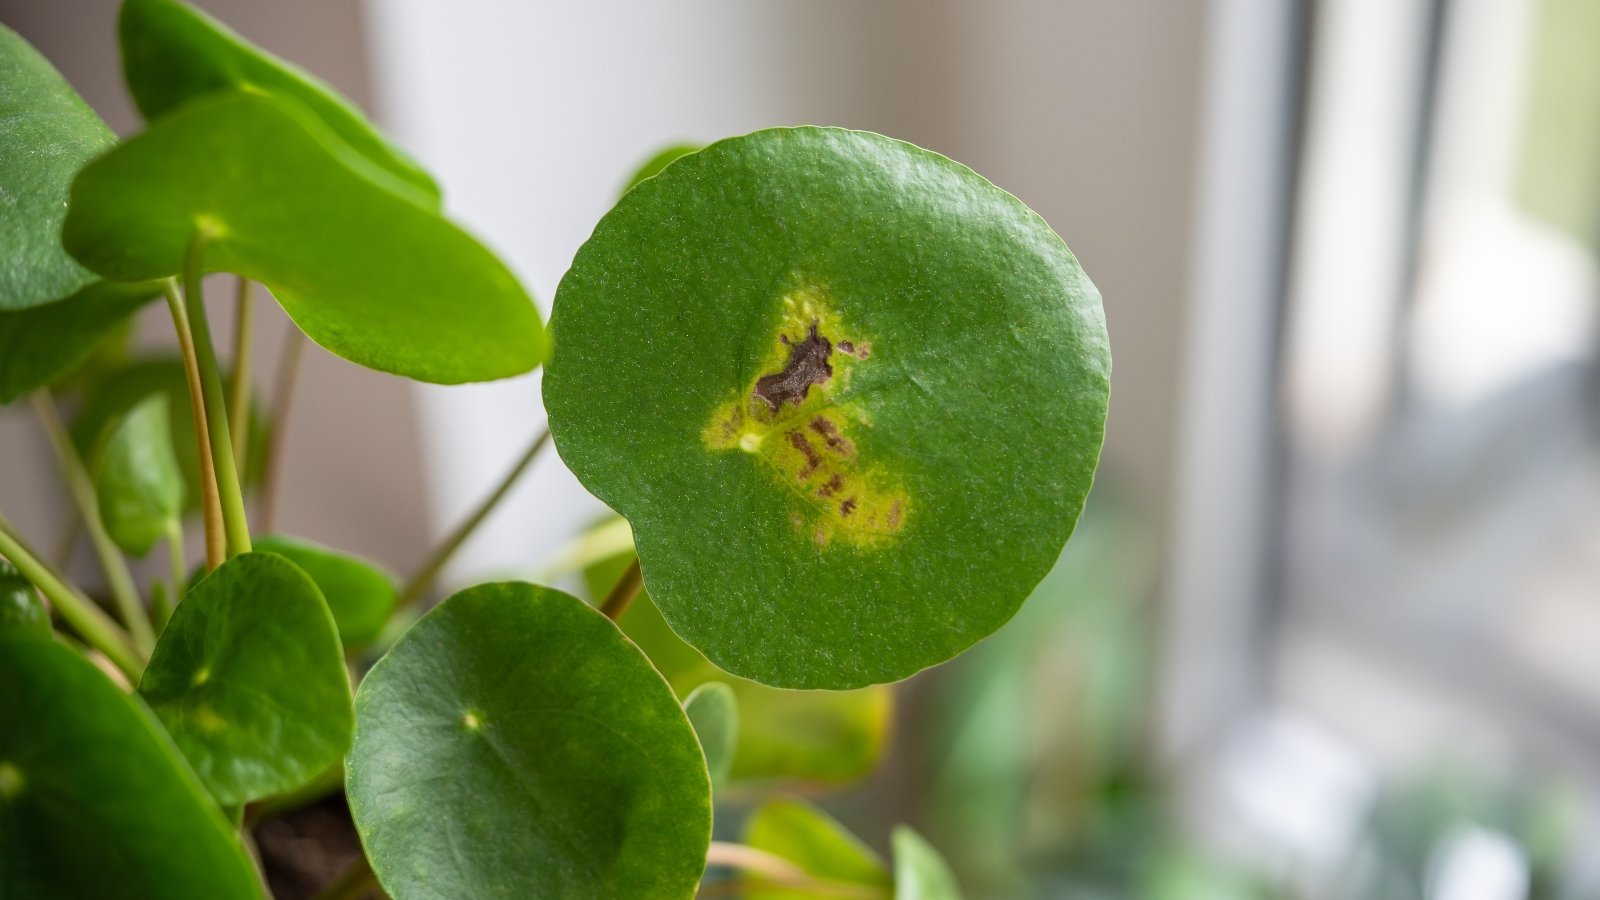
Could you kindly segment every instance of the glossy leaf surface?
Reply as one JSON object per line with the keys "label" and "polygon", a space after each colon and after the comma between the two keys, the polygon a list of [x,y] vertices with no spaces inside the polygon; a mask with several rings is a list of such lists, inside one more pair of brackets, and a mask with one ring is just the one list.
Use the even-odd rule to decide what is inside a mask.
{"label": "glossy leaf surface", "polygon": [[120,332],[131,316],[157,293],[156,285],[96,281],[64,300],[22,310],[0,311],[0,404],[7,404],[32,391],[52,385],[80,369],[103,342]]}
{"label": "glossy leaf surface", "polygon": [[[798,781],[825,784],[842,784],[868,775],[885,751],[893,705],[892,690],[883,685],[848,691],[798,691],[773,688],[723,672],[671,631],[646,590],[634,600],[618,624],[645,653],[683,698],[712,680],[730,685],[738,707],[736,747],[729,776],[732,782]],[[593,566],[586,573],[591,596],[601,597],[631,561],[631,553]]]}
{"label": "glossy leaf surface", "polygon": [[68,297],[96,280],[93,275],[66,254],[59,238],[70,184],[82,165],[115,144],[115,136],[48,61],[15,32],[0,24],[0,210],[0,311],[25,309]]}
{"label": "glossy leaf surface", "polygon": [[436,182],[412,160],[383,137],[352,103],[317,78],[252,44],[193,6],[171,0],[125,0],[119,16],[119,33],[125,80],[142,115],[152,120],[167,114],[185,102],[204,93],[228,89],[263,91],[279,94],[301,104],[351,148],[415,192],[417,198],[437,207],[440,193]]}
{"label": "glossy leaf surface", "polygon": [[5,634],[49,638],[51,631],[50,617],[32,584],[9,562],[0,558],[0,636]]}
{"label": "glossy leaf surface", "polygon": [[[836,885],[883,889],[880,896],[889,897],[890,874],[880,857],[837,821],[813,806],[795,799],[777,799],[769,802],[757,810],[746,825],[745,843],[794,863],[815,880]],[[752,880],[758,887],[746,893],[747,900],[806,900],[831,894],[776,886],[756,876]]]}
{"label": "glossy leaf surface", "polygon": [[1005,623],[1058,557],[1088,493],[1101,443],[1108,393],[1109,357],[1099,296],[1059,237],[1019,201],[947,158],[877,135],[821,127],[762,131],[687,155],[626,193],[580,251],[558,290],[552,324],[553,353],[542,389],[560,456],[590,490],[631,520],[646,584],[672,628],[726,671],[781,687],[842,689],[897,680],[950,658]]}
{"label": "glossy leaf surface", "polygon": [[361,647],[371,642],[382,629],[397,601],[397,593],[393,576],[373,563],[304,539],[285,536],[268,536],[254,541],[254,549],[274,553],[289,559],[311,577],[320,590],[336,622],[341,640],[346,648]]}
{"label": "glossy leaf surface", "polygon": [[357,735],[346,765],[346,788],[355,821],[381,885],[397,900],[421,898],[609,898],[686,900],[694,894],[710,836],[710,794],[705,767],[691,726],[666,683],[606,618],[574,597],[526,583],[482,585],[456,594],[417,622],[368,674],[357,693]]}
{"label": "glossy leaf surface", "polygon": [[123,551],[141,558],[166,534],[169,524],[181,518],[184,501],[184,483],[173,445],[168,398],[155,393],[134,406],[113,429],[97,456],[94,477],[101,517],[111,537]]}
{"label": "glossy leaf surface", "polygon": [[349,746],[352,727],[351,692],[334,622],[313,580],[287,559],[256,551],[233,557],[187,592],[163,631],[138,688],[219,803],[238,804],[300,786],[336,762]]}
{"label": "glossy leaf surface", "polygon": [[542,360],[545,338],[535,306],[504,264],[466,232],[391,187],[393,179],[344,145],[331,131],[292,103],[268,95],[227,92],[205,95],[179,108],[83,170],[74,184],[63,239],[69,251],[94,271],[114,280],[143,280],[181,273],[196,235],[205,234],[204,269],[233,272],[264,284],[301,329],[324,348],[364,366],[431,382],[452,383],[502,378],[528,371]]}
{"label": "glossy leaf surface", "polygon": [[738,714],[736,698],[731,688],[720,682],[709,682],[694,689],[684,701],[684,708],[702,748],[713,788],[720,788],[726,781],[732,767],[736,745]]}
{"label": "glossy leaf surface", "polygon": [[0,636],[0,795],[0,897],[94,900],[115,897],[159,897],[171,900],[244,900],[261,897],[253,866],[196,777],[142,703],[119,690],[94,665],[64,645],[32,638]]}
{"label": "glossy leaf surface", "polygon": [[961,892],[948,865],[933,847],[908,826],[901,825],[895,829],[892,837],[895,866],[895,900],[961,900]]}

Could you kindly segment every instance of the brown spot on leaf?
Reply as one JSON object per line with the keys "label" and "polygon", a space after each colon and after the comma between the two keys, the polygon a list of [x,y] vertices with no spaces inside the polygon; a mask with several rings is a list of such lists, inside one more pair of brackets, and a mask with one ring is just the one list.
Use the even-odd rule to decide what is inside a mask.
{"label": "brown spot on leaf", "polygon": [[864,342],[857,344],[848,340],[840,340],[836,346],[839,351],[859,359],[866,359],[870,356],[871,342]]}
{"label": "brown spot on leaf", "polygon": [[841,517],[848,517],[853,513],[857,506],[857,502],[856,498],[852,497],[844,500],[840,505],[839,510]]}
{"label": "brown spot on leaf", "polygon": [[853,457],[855,449],[852,443],[841,435],[836,425],[831,421],[818,415],[809,422],[809,429],[822,437],[828,449],[847,459]]}
{"label": "brown spot on leaf", "polygon": [[828,499],[837,493],[844,485],[842,476],[838,473],[834,473],[830,479],[816,491],[817,498],[824,499]]}
{"label": "brown spot on leaf", "polygon": [[818,333],[817,325],[814,321],[809,327],[806,339],[795,345],[784,335],[780,335],[780,341],[791,349],[783,371],[761,377],[755,385],[753,396],[766,404],[769,410],[775,412],[786,403],[800,404],[804,399],[811,386],[825,384],[834,372],[828,360],[833,348],[830,341]]}
{"label": "brown spot on leaf", "polygon": [[792,430],[786,433],[790,443],[805,459],[805,466],[796,474],[799,480],[806,481],[822,462],[821,458],[815,449],[800,431]]}

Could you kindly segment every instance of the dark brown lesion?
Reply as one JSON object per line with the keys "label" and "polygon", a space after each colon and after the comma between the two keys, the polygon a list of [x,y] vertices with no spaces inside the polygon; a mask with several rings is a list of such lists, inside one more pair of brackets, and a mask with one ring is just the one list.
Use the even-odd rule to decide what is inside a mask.
{"label": "dark brown lesion", "polygon": [[836,346],[839,351],[855,357],[859,359],[867,359],[870,355],[871,344],[864,342],[858,345],[848,340],[840,340]]}
{"label": "dark brown lesion", "polygon": [[822,416],[817,416],[812,419],[808,425],[809,429],[822,438],[826,447],[842,458],[848,459],[853,458],[855,451],[853,443],[842,435],[834,422]]}
{"label": "dark brown lesion", "polygon": [[819,334],[817,324],[814,320],[808,329],[807,336],[798,344],[791,342],[785,334],[779,339],[791,349],[783,371],[761,377],[756,383],[752,396],[765,404],[770,411],[777,412],[786,402],[798,405],[803,402],[811,386],[825,384],[834,374],[828,360],[833,351],[833,345],[829,339]]}
{"label": "dark brown lesion", "polygon": [[816,450],[799,430],[792,430],[786,433],[790,444],[805,458],[805,465],[797,474],[798,479],[803,482],[807,480],[821,464],[822,459]]}

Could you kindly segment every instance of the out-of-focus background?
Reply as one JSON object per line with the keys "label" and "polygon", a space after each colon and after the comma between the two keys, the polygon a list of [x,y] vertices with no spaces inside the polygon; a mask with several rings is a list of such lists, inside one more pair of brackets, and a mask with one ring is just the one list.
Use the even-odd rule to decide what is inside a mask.
{"label": "out-of-focus background", "polygon": [[[508,259],[545,308],[569,260],[635,167],[660,147],[805,121],[883,131],[958,158],[1032,205],[1064,236],[1104,294],[1115,362],[1113,403],[1102,473],[1077,538],[1016,621],[961,659],[902,686],[891,754],[869,784],[825,803],[880,848],[893,821],[912,821],[947,852],[974,898],[1567,898],[1600,894],[1600,320],[1600,3],[1595,0],[857,0],[538,3],[413,0],[205,0],[199,3],[248,37],[330,81],[364,106],[441,179],[450,211]],[[280,527],[407,570],[498,478],[542,424],[537,375],[491,385],[437,389],[379,376],[311,349],[288,431]],[[457,562],[453,581],[534,570],[603,511],[548,454]],[[112,0],[0,0],[0,19],[39,46],[119,132],[139,127],[119,82]],[[43,544],[62,530],[65,507],[42,437],[23,407],[0,412],[0,509]],[[272,310],[256,348],[258,381],[269,382],[285,329]],[[166,330],[152,317],[139,339],[160,346]]]}

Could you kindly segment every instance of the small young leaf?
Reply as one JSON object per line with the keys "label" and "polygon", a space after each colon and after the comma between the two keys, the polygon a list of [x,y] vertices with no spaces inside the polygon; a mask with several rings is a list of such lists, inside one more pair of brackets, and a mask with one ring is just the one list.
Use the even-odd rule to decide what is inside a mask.
{"label": "small young leaf", "polygon": [[269,536],[255,540],[254,550],[275,553],[288,559],[309,575],[321,591],[337,625],[342,643],[347,648],[360,648],[375,639],[384,626],[397,601],[394,576],[372,563],[303,539],[285,536]]}
{"label": "small young leaf", "polygon": [[142,703],[119,690],[93,664],[62,644],[26,637],[0,636],[0,779],[0,896],[22,898],[162,897],[171,900],[251,900],[262,897],[252,863],[195,776]]}
{"label": "small young leaf", "polygon": [[263,283],[306,335],[338,355],[371,368],[438,383],[490,380],[528,372],[542,360],[546,340],[536,307],[505,265],[472,237],[431,210],[392,189],[393,179],[344,145],[329,129],[292,102],[263,94],[219,92],[188,102],[85,168],[74,183],[62,239],[70,252],[91,269],[113,280],[142,280],[179,274],[197,234],[205,235],[204,268],[232,272]]}
{"label": "small young leaf", "polygon": [[[732,782],[804,781],[813,785],[847,783],[868,775],[884,753],[893,706],[892,690],[883,684],[850,691],[798,691],[773,688],[722,672],[673,632],[645,590],[631,604],[618,625],[641,648],[682,697],[711,680],[729,684],[738,702],[737,744],[729,777]],[[585,572],[591,595],[601,597],[632,560],[631,552],[593,566]]]}
{"label": "small young leaf", "polygon": [[703,750],[713,789],[718,789],[726,780],[733,764],[737,735],[738,713],[735,695],[729,686],[720,682],[708,682],[692,690],[684,701],[683,706]]}
{"label": "small young leaf", "polygon": [[[886,898],[892,881],[881,858],[842,825],[818,809],[797,799],[780,798],[767,803],[755,812],[746,824],[745,843],[791,862],[819,881],[840,885],[882,888]],[[776,887],[756,876],[752,879],[757,887],[745,893],[747,900],[810,900],[821,895],[803,890]]]}
{"label": "small young leaf", "polygon": [[0,405],[7,404],[32,391],[53,385],[78,370],[104,341],[119,332],[131,316],[158,292],[156,284],[129,284],[95,281],[65,300],[23,310],[0,311]]}
{"label": "small young leaf", "polygon": [[346,787],[353,816],[378,879],[395,899],[482,897],[686,899],[694,894],[710,838],[711,811],[706,769],[691,726],[669,688],[640,652],[601,614],[569,595],[523,583],[481,585],[454,595],[411,627],[365,678],[357,695],[357,734],[346,765]]}
{"label": "small young leaf", "polygon": [[163,581],[157,580],[151,586],[151,620],[157,632],[163,630],[170,619],[173,611],[172,589]]}
{"label": "small young leaf", "polygon": [[630,190],[641,182],[658,174],[673,162],[682,157],[702,149],[701,145],[681,144],[666,147],[647,160],[631,177],[622,191]]}
{"label": "small young leaf", "polygon": [[438,207],[440,190],[432,178],[404,153],[387,141],[363,116],[355,106],[317,78],[251,44],[214,19],[189,5],[171,0],[125,0],[119,16],[119,32],[125,80],[143,116],[153,121],[198,95],[222,89],[255,90],[279,94],[301,104],[355,151],[405,184],[423,203]]}
{"label": "small young leaf", "polygon": [[[112,425],[149,397],[159,395],[167,398],[172,434],[171,443],[183,474],[186,511],[197,509],[201,498],[200,472],[194,422],[190,410],[187,383],[182,362],[177,357],[153,357],[113,366],[85,380],[83,405],[68,427],[74,444],[84,458],[92,458],[107,436]],[[253,402],[249,421],[249,465],[243,474],[246,487],[260,481],[266,434],[259,410]]]}
{"label": "small young leaf", "polygon": [[8,561],[0,558],[0,635],[21,635],[48,638],[51,633],[51,624],[49,615],[32,584]]}
{"label": "small young leaf", "polygon": [[101,518],[112,538],[124,552],[142,558],[167,532],[169,523],[181,517],[184,501],[183,477],[174,451],[167,397],[154,393],[131,409],[113,431],[97,457],[94,477]]}
{"label": "small young leaf", "polygon": [[948,866],[936,850],[908,826],[900,825],[894,830],[892,839],[895,864],[895,900],[961,900],[961,894],[954,877]]}
{"label": "small young leaf", "polygon": [[1006,622],[1057,559],[1087,496],[1099,452],[1108,398],[1109,354],[1099,296],[1068,249],[1037,215],[969,169],[938,155],[877,135],[822,127],[759,131],[683,157],[626,193],[580,250],[558,289],[551,325],[553,352],[542,388],[560,456],[592,492],[631,521],[646,584],[672,628],[724,670],[776,687],[841,689],[898,680],[959,653]]}
{"label": "small young leaf", "polygon": [[185,596],[162,633],[138,688],[212,793],[223,804],[241,803],[300,786],[335,762],[349,746],[352,726],[351,692],[335,625],[315,582],[291,562],[274,554],[254,552],[234,557],[206,577]]}
{"label": "small young leaf", "polygon": [[0,217],[0,311],[25,309],[69,297],[96,279],[62,250],[60,235],[69,187],[80,166],[116,143],[114,135],[47,60],[12,30],[0,24],[0,204],[5,212]]}

